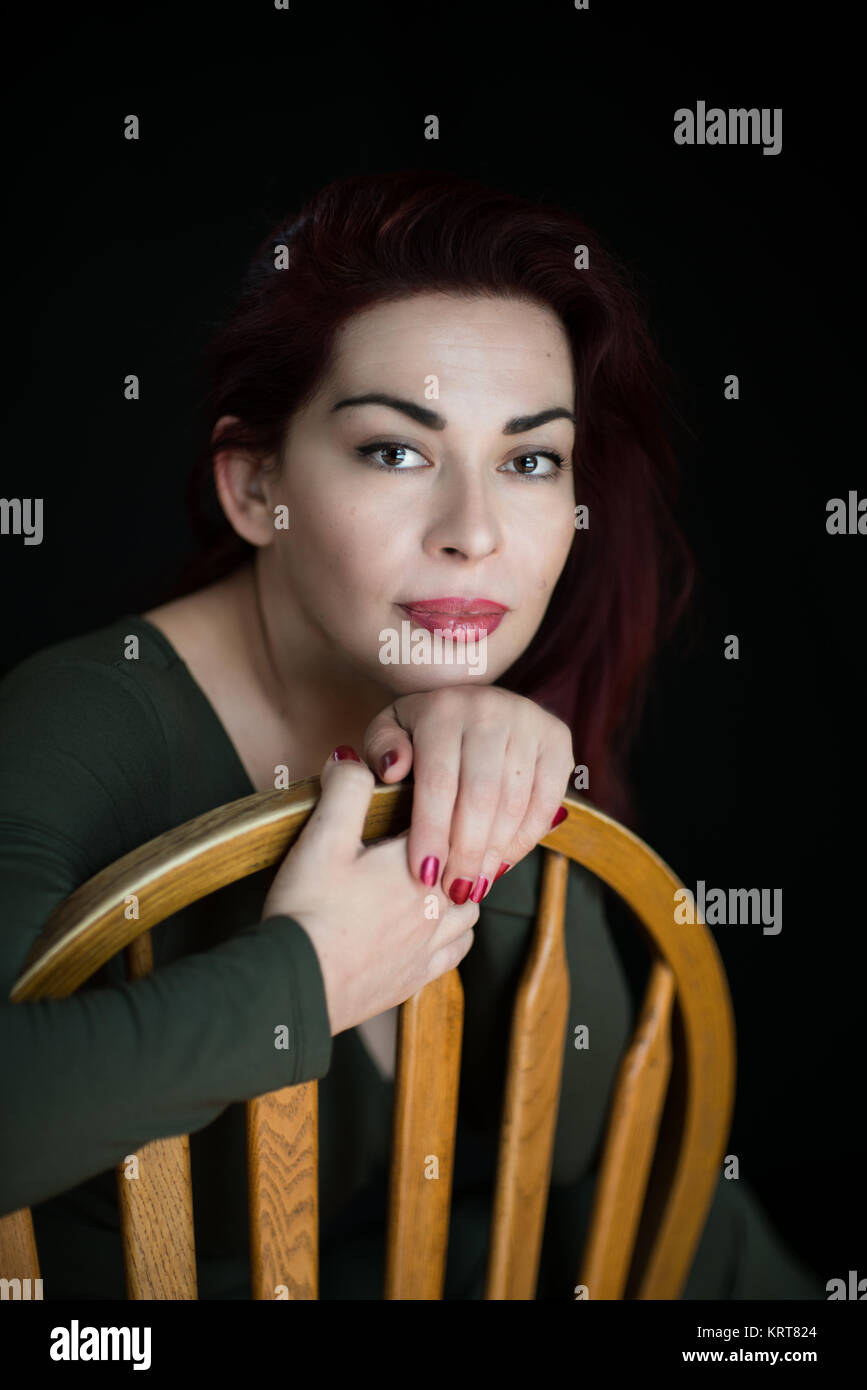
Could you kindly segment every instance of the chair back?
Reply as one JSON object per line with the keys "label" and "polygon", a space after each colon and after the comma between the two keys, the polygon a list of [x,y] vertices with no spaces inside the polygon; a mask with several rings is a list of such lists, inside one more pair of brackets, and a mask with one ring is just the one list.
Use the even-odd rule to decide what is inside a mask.
{"label": "chair back", "polygon": [[[720,1173],[734,1103],[735,1033],[728,985],[714,940],[701,920],[686,927],[674,921],[675,893],[684,885],[640,838],[584,801],[565,798],[569,816],[541,842],[543,861],[535,928],[514,1003],[496,1172],[485,1298],[535,1299],[549,1189],[569,1004],[569,981],[564,934],[569,859],[578,861],[617,892],[637,916],[650,950],[651,966],[635,1031],[618,1069],[584,1250],[576,1253],[576,1296],[597,1299],[677,1299],[683,1290]],[[52,913],[9,997],[15,1001],[67,997],[121,949],[132,979],[152,970],[151,929],[189,904],[247,875],[282,861],[319,799],[318,777],[280,791],[255,793],[195,818],[139,847],[80,886]],[[385,1299],[442,1299],[444,1287],[462,1040],[463,993],[459,970],[450,970],[399,1008],[387,1219]],[[318,1083],[314,1081],[267,1093],[246,1103],[251,1284],[254,1299],[318,1298]],[[128,1181],[118,1164],[118,1194],[127,1291],[129,1299],[196,1299],[197,1291],[189,1136],[154,1139],[140,1150],[138,1181]],[[40,1278],[37,1250],[29,1207],[0,1218],[0,1268],[11,1284]],[[375,787],[364,826],[364,843],[401,833],[411,824],[412,786]],[[427,1181],[419,1155],[439,1156],[440,1180]],[[125,915],[134,893],[140,916]]]}

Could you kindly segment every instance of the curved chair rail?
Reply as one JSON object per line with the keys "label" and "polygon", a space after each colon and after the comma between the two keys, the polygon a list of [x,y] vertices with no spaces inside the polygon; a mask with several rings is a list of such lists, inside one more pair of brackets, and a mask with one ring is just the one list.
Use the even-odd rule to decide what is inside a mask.
{"label": "curved chair rail", "polygon": [[[487,1298],[533,1298],[548,1189],[568,1001],[563,935],[568,858],[580,863],[619,893],[640,921],[653,959],[641,1016],[618,1073],[579,1281],[590,1298],[679,1298],[720,1173],[734,1102],[735,1032],[727,980],[713,938],[701,921],[685,927],[674,921],[674,894],[684,885],[640,838],[589,804],[567,796],[568,818],[540,842],[545,853],[536,931],[516,1000],[506,1085],[486,1294]],[[126,855],[82,885],[55,910],[30,952],[9,997],[14,1001],[67,997],[124,947],[132,977],[151,969],[149,930],[188,904],[282,860],[317,804],[320,779],[310,778],[282,791],[255,793],[189,821]],[[423,1183],[409,1159],[415,1136],[449,1156],[454,1146],[463,1005],[460,976],[455,969],[400,1006],[385,1297],[442,1298],[451,1181]],[[316,1298],[318,1283],[317,1188],[317,1082],[272,1092],[247,1103],[253,1297]],[[119,1181],[129,1297],[196,1297],[187,1135],[146,1145],[159,1159],[153,1186]],[[402,832],[411,822],[412,785],[374,788],[362,835],[366,842]],[[29,1209],[0,1218],[0,1268],[38,1278],[38,1260]],[[149,1257],[162,1204],[172,1209],[173,1248],[161,1260],[173,1272],[157,1279]],[[281,1210],[287,1185],[293,1186],[293,1212]],[[440,1058],[433,1085],[428,1061],[433,1054]],[[133,895],[139,916],[126,915]]]}

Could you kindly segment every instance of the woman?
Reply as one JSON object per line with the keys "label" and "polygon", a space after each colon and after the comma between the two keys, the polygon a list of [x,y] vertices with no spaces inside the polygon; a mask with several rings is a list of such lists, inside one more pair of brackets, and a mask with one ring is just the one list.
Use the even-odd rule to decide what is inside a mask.
{"label": "woman", "polygon": [[[72,999],[3,1008],[3,1028],[22,1065],[5,1083],[10,1144],[1,1210],[32,1204],[47,1298],[123,1296],[113,1166],[154,1136],[191,1133],[201,1298],[249,1297],[242,1101],[278,1086],[319,1079],[322,1298],[382,1296],[382,1237],[397,1005],[459,963],[467,997],[447,1298],[480,1298],[510,1001],[532,925],[543,839],[572,780],[615,817],[630,813],[622,762],[657,643],[686,600],[691,562],[669,510],[676,470],[656,409],[660,366],[627,280],[576,217],[442,174],[352,177],[327,187],[259,249],[238,304],[211,347],[210,441],[193,481],[197,498],[214,488],[205,555],[167,602],[31,656],[0,685],[3,740],[0,868],[9,910],[3,957],[7,993],[50,910],[88,877],[147,839],[219,804],[322,772],[321,804],[274,876],[256,874],[177,915],[155,932],[155,974],[128,984],[118,957]],[[597,881],[571,865],[567,935],[574,1019],[591,1025],[591,1061],[567,1047],[539,1296],[571,1299],[609,1094],[635,1011],[605,920]],[[778,1242],[741,1183],[720,1184],[685,1297],[822,1296]],[[391,784],[413,773],[413,818],[409,834],[358,852],[375,773]],[[289,1024],[289,1054],[272,1046],[278,1023]]]}

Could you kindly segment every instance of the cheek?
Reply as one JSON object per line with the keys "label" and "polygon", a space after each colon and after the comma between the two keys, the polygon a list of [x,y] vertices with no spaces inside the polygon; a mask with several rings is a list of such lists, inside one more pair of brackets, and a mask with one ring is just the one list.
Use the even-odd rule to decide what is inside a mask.
{"label": "cheek", "polygon": [[523,534],[516,539],[515,552],[517,559],[515,571],[524,576],[523,589],[525,597],[529,602],[546,601],[556,584],[568,557],[575,536],[572,510],[564,515],[549,520],[547,524],[531,535]]}
{"label": "cheek", "polygon": [[305,498],[302,507],[290,512],[290,527],[285,543],[287,551],[294,547],[292,562],[297,571],[328,576],[343,603],[352,606],[355,599],[388,587],[387,577],[395,568],[397,546],[394,527],[380,514],[372,513],[355,504],[335,503],[333,497]]}
{"label": "cheek", "polygon": [[576,537],[574,507],[570,507],[568,511],[558,518],[556,526],[552,528],[549,545],[546,550],[544,561],[544,571],[549,589],[553,589],[567,560]]}

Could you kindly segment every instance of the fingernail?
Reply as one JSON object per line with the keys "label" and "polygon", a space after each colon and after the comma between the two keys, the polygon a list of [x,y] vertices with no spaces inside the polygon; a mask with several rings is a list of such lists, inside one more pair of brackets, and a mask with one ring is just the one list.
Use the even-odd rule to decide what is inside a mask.
{"label": "fingernail", "polygon": [[551,828],[553,829],[565,819],[568,813],[566,809],[561,805],[555,815],[551,823]]}
{"label": "fingernail", "polygon": [[345,760],[353,760],[361,763],[361,760],[352,747],[344,745],[336,747],[332,755],[332,759],[336,761]]}
{"label": "fingernail", "polygon": [[499,867],[496,874],[495,874],[493,882],[496,882],[499,877],[507,871],[510,867],[509,863],[502,862]]}
{"label": "fingernail", "polygon": [[472,886],[472,881],[467,879],[457,879],[452,884],[449,890],[449,895],[453,902],[459,905],[465,903]]}
{"label": "fingernail", "polygon": [[437,857],[431,856],[427,856],[423,861],[421,867],[421,878],[423,883],[428,886],[433,886],[436,882],[439,869],[439,861]]}
{"label": "fingernail", "polygon": [[381,775],[385,773],[390,766],[398,760],[398,753],[393,750],[388,750],[383,756],[380,763],[380,771]]}
{"label": "fingernail", "polygon": [[471,895],[470,900],[475,903],[480,902],[484,895],[489,881],[485,877],[480,877],[477,882],[475,887]]}

